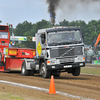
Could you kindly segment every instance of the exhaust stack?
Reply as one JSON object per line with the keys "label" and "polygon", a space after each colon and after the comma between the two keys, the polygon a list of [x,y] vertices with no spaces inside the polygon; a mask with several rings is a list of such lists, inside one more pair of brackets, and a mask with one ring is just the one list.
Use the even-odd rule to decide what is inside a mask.
{"label": "exhaust stack", "polygon": [[49,14],[50,12],[51,22],[54,27],[55,22],[56,12],[56,10],[59,4],[60,0],[47,0],[48,5],[49,3],[48,10]]}

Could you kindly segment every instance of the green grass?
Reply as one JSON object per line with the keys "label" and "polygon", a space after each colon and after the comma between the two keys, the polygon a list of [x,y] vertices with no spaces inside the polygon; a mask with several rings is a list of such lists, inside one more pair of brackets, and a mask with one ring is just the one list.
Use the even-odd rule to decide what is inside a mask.
{"label": "green grass", "polygon": [[21,97],[16,97],[12,96],[11,95],[10,100],[26,100]]}
{"label": "green grass", "polygon": [[26,100],[22,97],[21,97],[14,95],[10,93],[4,92],[0,92],[0,100]]}
{"label": "green grass", "polygon": [[96,68],[86,67],[81,67],[81,73],[92,74],[100,75],[100,68]]}

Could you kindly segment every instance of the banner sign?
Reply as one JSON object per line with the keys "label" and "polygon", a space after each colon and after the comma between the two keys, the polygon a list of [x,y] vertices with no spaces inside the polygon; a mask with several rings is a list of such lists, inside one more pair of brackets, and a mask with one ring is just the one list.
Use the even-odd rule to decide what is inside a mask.
{"label": "banner sign", "polygon": [[32,37],[32,41],[36,41],[36,37]]}
{"label": "banner sign", "polygon": [[27,37],[23,36],[10,36],[10,40],[19,41],[27,41]]}
{"label": "banner sign", "polygon": [[32,41],[32,36],[27,36],[27,41]]}
{"label": "banner sign", "polygon": [[100,60],[96,60],[92,61],[92,64],[95,65],[100,65]]}

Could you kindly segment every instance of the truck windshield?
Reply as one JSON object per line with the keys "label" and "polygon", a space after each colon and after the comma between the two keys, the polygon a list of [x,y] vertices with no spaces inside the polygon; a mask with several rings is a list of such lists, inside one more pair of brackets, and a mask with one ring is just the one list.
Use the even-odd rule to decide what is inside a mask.
{"label": "truck windshield", "polygon": [[48,45],[54,45],[52,44],[56,45],[60,44],[58,45],[62,44],[60,45],[64,44],[62,45],[66,44],[64,45],[69,44],[76,43],[74,44],[81,43],[82,43],[82,36],[79,30],[75,31],[64,31],[50,32],[48,34],[48,39],[47,37],[48,43]]}
{"label": "truck windshield", "polygon": [[0,39],[8,39],[8,32],[0,32]]}

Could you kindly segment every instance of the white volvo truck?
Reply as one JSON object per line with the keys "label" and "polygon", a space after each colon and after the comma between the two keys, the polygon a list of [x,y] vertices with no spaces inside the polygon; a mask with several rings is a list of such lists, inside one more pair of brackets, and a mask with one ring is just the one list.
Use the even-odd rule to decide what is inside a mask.
{"label": "white volvo truck", "polygon": [[84,51],[83,36],[81,30],[81,28],[77,27],[52,27],[54,28],[40,29],[36,34],[36,56],[32,59],[24,59],[24,61],[22,65],[21,74],[25,76],[25,75],[29,75],[31,72],[31,75],[35,75],[33,74],[38,73],[44,78],[47,78],[51,76],[52,75],[60,76],[61,71],[62,72],[65,72],[72,73],[73,76],[77,76],[80,75],[80,67],[84,67],[85,65],[85,56]]}

